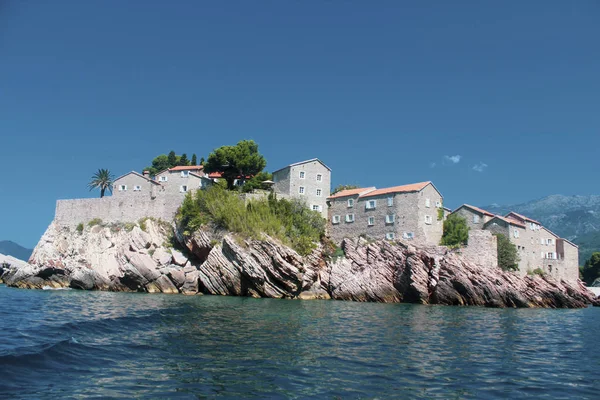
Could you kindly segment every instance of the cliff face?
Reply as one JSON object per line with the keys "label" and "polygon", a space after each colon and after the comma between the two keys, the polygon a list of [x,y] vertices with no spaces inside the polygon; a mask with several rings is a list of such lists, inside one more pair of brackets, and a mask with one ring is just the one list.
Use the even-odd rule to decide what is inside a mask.
{"label": "cliff face", "polygon": [[170,229],[148,220],[145,231],[136,226],[129,232],[108,227],[94,226],[81,233],[51,225],[34,251],[29,265],[1,270],[0,275],[8,285],[22,288],[65,287],[99,290],[228,295],[279,298],[322,299],[386,302],[405,302],[425,304],[470,305],[497,307],[581,307],[596,303],[594,296],[581,284],[571,284],[537,276],[523,278],[495,267],[481,268],[443,247],[415,248],[406,244],[381,241],[369,243],[361,239],[343,241],[345,256],[333,261],[320,248],[307,257],[301,257],[293,250],[271,239],[246,241],[228,234],[217,235],[199,231],[190,237],[184,237],[175,230],[175,237],[184,250],[180,252],[169,247]]}

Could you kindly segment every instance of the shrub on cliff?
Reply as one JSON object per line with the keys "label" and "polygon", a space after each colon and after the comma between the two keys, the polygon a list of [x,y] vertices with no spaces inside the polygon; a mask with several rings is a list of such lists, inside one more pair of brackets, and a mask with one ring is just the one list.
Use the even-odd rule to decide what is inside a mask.
{"label": "shrub on cliff", "polygon": [[466,245],[468,241],[468,236],[469,228],[467,224],[465,219],[457,214],[450,214],[443,224],[443,235],[441,240],[441,244],[450,247],[457,247],[462,245]]}
{"label": "shrub on cliff", "polygon": [[506,271],[514,271],[518,270],[518,265],[520,258],[517,251],[517,247],[503,234],[494,234],[497,238],[497,250],[498,264],[500,268]]}
{"label": "shrub on cliff", "polygon": [[581,278],[587,285],[591,285],[596,279],[600,277],[600,252],[594,252],[590,258],[585,263],[581,271]]}
{"label": "shrub on cliff", "polygon": [[246,202],[236,193],[215,185],[206,190],[200,190],[187,194],[178,212],[177,218],[185,233],[190,234],[204,225],[211,224],[217,227],[248,237],[259,239],[265,234],[275,238],[290,246],[303,255],[309,254],[324,235],[325,227],[325,222],[319,213],[311,210],[297,200],[278,199],[273,195],[263,199]]}

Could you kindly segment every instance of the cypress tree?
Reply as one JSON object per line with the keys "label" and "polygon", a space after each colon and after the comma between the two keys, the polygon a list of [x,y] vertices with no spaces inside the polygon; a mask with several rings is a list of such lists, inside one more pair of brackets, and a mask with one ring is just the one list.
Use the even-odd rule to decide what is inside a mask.
{"label": "cypress tree", "polygon": [[191,164],[192,166],[196,166],[197,164],[197,157],[195,153],[192,155]]}
{"label": "cypress tree", "polygon": [[168,155],[168,159],[169,167],[171,168],[177,166],[177,159],[176,155],[174,151],[170,151]]}

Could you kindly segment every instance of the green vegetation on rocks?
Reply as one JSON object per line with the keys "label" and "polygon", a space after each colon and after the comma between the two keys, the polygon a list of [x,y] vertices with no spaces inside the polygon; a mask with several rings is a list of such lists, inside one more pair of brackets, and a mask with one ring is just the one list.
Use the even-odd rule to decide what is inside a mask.
{"label": "green vegetation on rocks", "polygon": [[311,210],[298,200],[278,199],[272,194],[267,198],[245,202],[237,193],[226,190],[218,186],[214,186],[206,190],[201,190],[187,194],[178,212],[177,217],[185,235],[190,235],[203,226],[211,226],[227,230],[248,238],[261,239],[266,235],[276,238],[284,244],[289,245],[302,255],[309,254],[323,237],[325,232],[325,221],[319,213]]}
{"label": "green vegetation on rocks", "polygon": [[514,271],[518,270],[518,264],[520,260],[518,255],[517,248],[505,235],[501,234],[494,234],[497,238],[497,244],[498,264],[500,268],[506,271]]}
{"label": "green vegetation on rocks", "polygon": [[593,284],[600,276],[600,252],[594,252],[588,260],[587,259],[582,269],[580,266],[580,271],[582,280],[588,285]]}
{"label": "green vegetation on rocks", "polygon": [[450,247],[457,247],[468,244],[468,237],[469,227],[468,227],[465,219],[457,214],[450,214],[443,224],[443,235],[441,240],[441,244]]}

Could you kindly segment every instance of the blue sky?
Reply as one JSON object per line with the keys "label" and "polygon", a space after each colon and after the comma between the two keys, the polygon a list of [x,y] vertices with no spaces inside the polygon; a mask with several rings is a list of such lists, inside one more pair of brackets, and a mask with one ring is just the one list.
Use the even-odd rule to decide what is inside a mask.
{"label": "blue sky", "polygon": [[108,168],[116,175],[143,168],[156,155],[173,150],[206,157],[213,148],[248,138],[257,140],[271,171],[293,162],[319,157],[333,169],[332,182],[386,187],[432,179],[452,208],[462,204],[518,203],[552,194],[598,194],[598,149],[600,145],[600,3],[594,0],[505,2],[303,1],[74,1],[8,0],[0,2],[0,147],[4,172],[0,193],[0,237],[33,247],[52,219],[56,199],[97,196],[86,185],[97,168]]}

